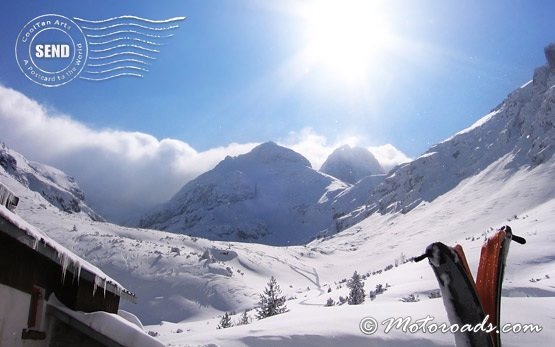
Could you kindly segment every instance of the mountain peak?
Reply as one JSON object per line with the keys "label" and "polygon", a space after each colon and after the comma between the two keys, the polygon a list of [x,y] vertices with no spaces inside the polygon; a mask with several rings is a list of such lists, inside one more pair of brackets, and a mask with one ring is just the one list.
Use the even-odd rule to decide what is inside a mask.
{"label": "mountain peak", "polygon": [[551,43],[545,47],[544,50],[545,56],[547,61],[550,68],[554,68],[555,66],[555,43]]}
{"label": "mountain peak", "polygon": [[300,154],[288,148],[279,145],[272,141],[268,141],[257,146],[248,153],[240,156],[237,158],[253,158],[256,162],[263,163],[284,163],[282,162],[298,163],[311,168],[310,162]]}
{"label": "mountain peak", "polygon": [[347,144],[336,149],[327,159],[321,167],[320,171],[335,177],[345,182],[353,184],[366,176],[385,173],[380,164],[368,149],[356,146],[352,147]]}

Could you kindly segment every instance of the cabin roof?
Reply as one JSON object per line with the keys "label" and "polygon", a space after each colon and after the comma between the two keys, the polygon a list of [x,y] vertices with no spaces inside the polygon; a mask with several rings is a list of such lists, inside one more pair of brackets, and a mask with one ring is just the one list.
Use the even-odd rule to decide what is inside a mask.
{"label": "cabin roof", "polygon": [[0,232],[7,234],[29,247],[34,251],[42,254],[61,266],[64,273],[68,271],[82,279],[91,282],[97,288],[111,292],[130,301],[135,302],[135,294],[125,288],[115,280],[107,275],[98,268],[75,254],[51,238],[43,232],[30,224],[16,214],[9,210],[4,206],[0,204],[0,226],[6,222],[13,227],[5,227],[1,228]]}

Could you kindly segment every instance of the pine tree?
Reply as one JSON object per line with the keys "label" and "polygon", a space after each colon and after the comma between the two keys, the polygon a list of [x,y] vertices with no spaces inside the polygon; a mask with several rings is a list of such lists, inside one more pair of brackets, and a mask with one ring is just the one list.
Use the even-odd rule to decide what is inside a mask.
{"label": "pine tree", "polygon": [[228,328],[232,326],[231,316],[226,312],[222,317],[220,321],[218,327],[217,325],[216,329],[223,329]]}
{"label": "pine tree", "polygon": [[246,325],[250,323],[250,320],[246,310],[241,314],[241,315],[238,322],[237,321],[237,325]]}
{"label": "pine tree", "polygon": [[272,276],[265,289],[263,294],[260,295],[260,299],[259,304],[257,311],[257,318],[262,319],[286,312],[287,308],[285,304],[286,299],[285,296],[281,296],[281,290],[274,277]]}
{"label": "pine tree", "polygon": [[351,279],[347,282],[347,287],[351,289],[348,298],[348,305],[357,305],[363,303],[365,300],[365,292],[363,288],[364,284],[361,279],[361,276],[355,271]]}

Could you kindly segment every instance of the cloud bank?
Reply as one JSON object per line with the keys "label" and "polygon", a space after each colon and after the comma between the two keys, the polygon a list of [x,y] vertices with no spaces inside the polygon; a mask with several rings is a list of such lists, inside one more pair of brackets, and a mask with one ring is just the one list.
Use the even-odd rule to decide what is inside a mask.
{"label": "cloud bank", "polygon": [[[56,167],[75,177],[85,193],[88,204],[105,217],[116,222],[129,222],[153,205],[164,202],[179,190],[187,181],[212,168],[227,155],[234,156],[250,151],[257,143],[232,144],[199,152],[185,142],[174,139],[159,139],[144,133],[104,129],[98,130],[90,128],[66,115],[56,113],[15,90],[0,86],[0,140],[25,155],[28,159],[45,163]],[[303,154],[317,170],[332,151],[341,144],[357,144],[357,138],[345,138],[332,142],[308,128],[276,142]],[[384,167],[388,168],[410,159],[391,145],[369,148]]]}

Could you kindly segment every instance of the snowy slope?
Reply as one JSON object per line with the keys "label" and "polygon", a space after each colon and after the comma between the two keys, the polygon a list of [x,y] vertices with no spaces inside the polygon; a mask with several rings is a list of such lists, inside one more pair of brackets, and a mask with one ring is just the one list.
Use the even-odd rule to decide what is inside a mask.
{"label": "snowy slope", "polygon": [[[160,333],[161,338],[172,346],[201,346],[212,342],[217,346],[369,346],[452,346],[455,340],[448,334],[412,333],[397,331],[386,335],[381,329],[376,335],[366,336],[360,333],[358,324],[363,317],[373,317],[380,321],[390,317],[412,317],[416,319],[432,316],[436,322],[446,322],[447,318],[441,299],[431,299],[427,296],[439,287],[427,262],[403,264],[402,259],[421,254],[430,242],[441,241],[447,244],[461,243],[465,249],[470,266],[475,276],[482,242],[492,229],[508,223],[517,234],[527,239],[527,245],[512,245],[508,259],[502,303],[502,322],[540,324],[544,330],[538,334],[503,334],[504,346],[535,345],[555,336],[551,308],[555,303],[555,258],[553,254],[555,235],[552,231],[555,220],[555,193],[553,188],[549,189],[555,168],[553,159],[529,171],[523,170],[508,178],[503,167],[511,159],[505,158],[485,172],[471,179],[429,204],[423,204],[407,214],[374,215],[355,226],[326,239],[315,241],[308,245],[309,252],[301,258],[304,268],[313,268],[313,273],[307,272],[308,288],[296,294],[296,299],[287,302],[290,313],[244,326],[215,331],[219,318],[205,321],[189,321],[178,324],[166,323],[148,328]],[[371,275],[365,280],[367,292],[379,284],[390,286],[384,294],[359,306],[345,306],[323,307],[329,297],[337,301],[349,292],[342,281],[351,275],[354,270]],[[276,273],[278,279],[284,288],[293,280],[290,272]],[[419,296],[419,302],[405,303],[400,300],[412,294]],[[292,261],[282,256],[281,260]]]}
{"label": "snowy slope", "polygon": [[384,170],[380,164],[376,159],[371,152],[364,148],[360,147],[352,147],[348,145],[345,145],[334,150],[326,160],[320,169],[320,171],[335,177],[344,182],[354,184],[364,177],[372,175],[383,174]]}
{"label": "snowy slope", "polygon": [[0,150],[0,175],[12,177],[23,185],[31,190],[40,194],[49,202],[63,211],[70,213],[83,213],[95,220],[103,220],[103,218],[93,211],[85,202],[85,195],[74,179],[63,172],[50,166],[35,162],[29,161],[16,151],[8,149],[4,144]]}
{"label": "snowy slope", "polygon": [[[360,208],[364,208],[372,191],[384,181],[387,176],[386,174],[378,174],[364,177],[353,185],[343,190],[337,195],[332,203],[332,208],[334,212],[333,221],[341,223],[344,221],[340,218]],[[341,229],[341,224],[337,225],[331,225],[324,233],[324,234],[337,231]]]}
{"label": "snowy slope", "polygon": [[168,202],[141,220],[140,226],[218,240],[257,242],[276,245],[288,245],[304,243],[329,226],[332,221],[331,203],[336,195],[349,186],[342,182],[312,169],[308,160],[291,150],[269,142],[258,146],[248,153],[234,158],[228,157],[213,169],[188,183]]}

